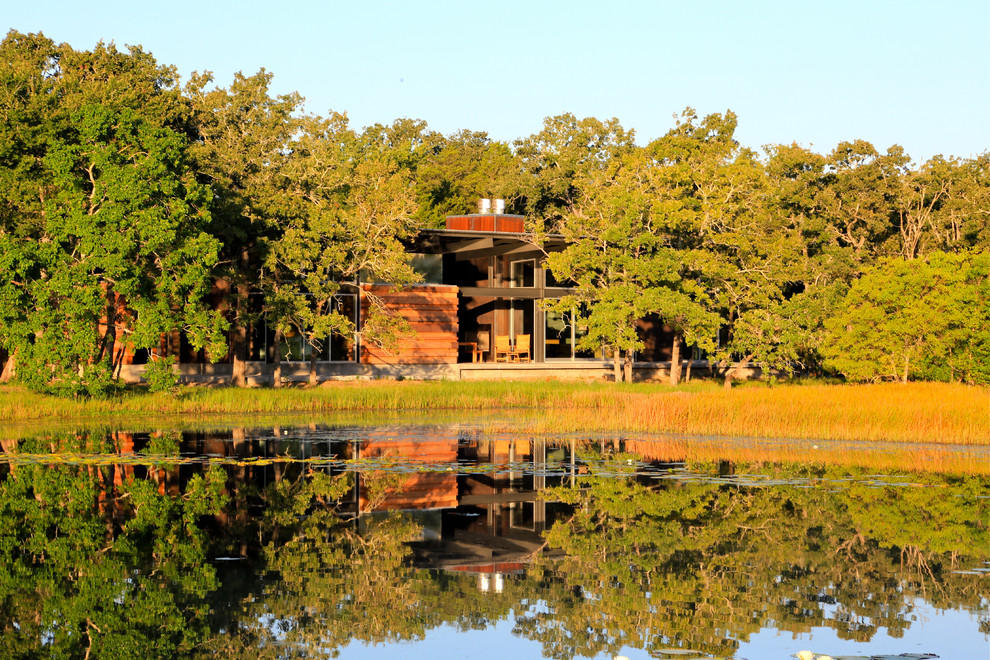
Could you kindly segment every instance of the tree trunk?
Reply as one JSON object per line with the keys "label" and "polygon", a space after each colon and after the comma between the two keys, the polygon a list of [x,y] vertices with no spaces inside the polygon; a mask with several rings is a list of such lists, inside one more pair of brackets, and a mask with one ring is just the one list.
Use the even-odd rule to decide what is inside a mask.
{"label": "tree trunk", "polygon": [[691,382],[691,375],[693,363],[693,359],[689,358],[687,361],[687,365],[685,377],[685,382]]}
{"label": "tree trunk", "polygon": [[680,380],[681,362],[680,353],[681,333],[675,331],[672,346],[672,350],[669,375],[670,374],[669,385],[676,386]]}
{"label": "tree trunk", "polygon": [[274,340],[274,356],[273,379],[273,387],[278,388],[282,387],[281,364],[281,353],[280,346],[282,339],[282,332],[280,329],[276,329]]}
{"label": "tree trunk", "polygon": [[732,380],[736,377],[736,373],[747,366],[752,358],[752,355],[748,355],[741,361],[730,367],[726,370],[724,385],[724,389],[731,389],[732,385]]}
{"label": "tree trunk", "polygon": [[614,371],[614,380],[617,384],[622,381],[622,367],[621,362],[620,351],[617,347],[613,349]]}
{"label": "tree trunk", "polygon": [[106,330],[100,352],[99,360],[102,361],[105,359],[113,376],[115,367],[116,349],[116,311],[115,296],[113,292],[112,287],[108,285],[105,291],[105,314]]}
{"label": "tree trunk", "polygon": [[16,351],[8,356],[0,373],[0,383],[5,383],[10,381],[15,376],[15,372],[16,360],[15,362]]}
{"label": "tree trunk", "polygon": [[308,384],[310,387],[314,387],[318,384],[317,378],[316,365],[318,354],[314,347],[311,344],[311,356],[309,366],[309,371]]}
{"label": "tree trunk", "polygon": [[624,382],[633,382],[633,376],[632,351],[628,349],[625,354],[624,367]]}
{"label": "tree trunk", "polygon": [[247,350],[247,328],[243,320],[247,311],[249,288],[247,284],[239,284],[235,296],[235,316],[232,331],[231,342],[232,368],[231,385],[238,387],[246,387],[246,365],[245,354]]}
{"label": "tree trunk", "polygon": [[126,350],[125,347],[118,342],[116,349],[116,354],[113,363],[113,369],[112,373],[115,380],[119,380]]}

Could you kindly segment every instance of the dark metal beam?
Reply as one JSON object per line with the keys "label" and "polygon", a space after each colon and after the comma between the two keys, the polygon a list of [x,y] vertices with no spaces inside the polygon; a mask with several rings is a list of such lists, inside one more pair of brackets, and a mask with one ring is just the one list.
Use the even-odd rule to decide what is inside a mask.
{"label": "dark metal beam", "polygon": [[480,298],[523,299],[540,299],[561,297],[567,294],[567,290],[515,287],[459,287],[459,292],[463,297]]}
{"label": "dark metal beam", "polygon": [[526,253],[533,253],[534,256],[540,256],[542,253],[539,248],[532,244],[526,243],[521,244],[515,241],[509,242],[496,241],[493,246],[477,249],[466,249],[453,251],[459,258],[468,259],[483,257],[498,256]]}

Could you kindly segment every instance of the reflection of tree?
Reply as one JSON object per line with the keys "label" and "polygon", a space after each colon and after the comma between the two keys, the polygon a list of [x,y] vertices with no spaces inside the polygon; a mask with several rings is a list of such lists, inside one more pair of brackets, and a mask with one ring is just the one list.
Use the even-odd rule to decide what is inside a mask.
{"label": "reflection of tree", "polygon": [[[616,651],[626,645],[651,651],[674,645],[727,656],[754,631],[767,627],[796,632],[829,625],[843,638],[869,640],[881,626],[895,636],[905,629],[914,599],[920,596],[939,608],[986,608],[973,577],[954,573],[990,559],[988,482],[980,477],[950,478],[953,497],[940,497],[946,478],[913,475],[910,481],[925,487],[896,487],[850,469],[829,467],[736,466],[742,476],[705,483],[663,480],[647,482],[635,476],[636,454],[585,460],[588,469],[569,486],[542,491],[545,500],[563,502],[568,513],[545,536],[554,553],[535,560],[527,574],[508,577],[501,592],[480,592],[476,574],[413,568],[411,542],[422,535],[410,514],[393,512],[355,518],[343,512],[355,499],[353,474],[329,475],[304,462],[229,462],[226,472],[184,464],[169,471],[103,461],[128,441],[120,437],[103,440],[82,435],[51,441],[21,440],[19,451],[36,456],[53,451],[48,466],[12,461],[0,489],[0,657],[33,657],[46,639],[52,656],[109,657],[142,654],[256,658],[336,655],[345,644],[416,640],[441,624],[464,630],[483,628],[516,612],[515,634],[541,642],[548,657],[562,658]],[[372,509],[404,479],[400,472],[362,469],[359,484]],[[174,438],[149,439],[150,453],[176,454]],[[208,559],[218,554],[241,557],[241,561],[213,565]],[[693,465],[691,471],[713,473],[713,465]],[[67,452],[83,456],[63,465]]]}
{"label": "reflection of tree", "polygon": [[[188,652],[210,633],[203,625],[207,594],[216,587],[215,574],[205,552],[206,540],[197,520],[221,507],[224,475],[218,468],[192,478],[180,499],[162,495],[153,481],[137,477],[115,483],[115,466],[92,464],[61,465],[61,453],[51,455],[51,465],[18,465],[0,485],[0,647],[4,657],[35,657],[43,646],[48,657],[108,657],[171,656]],[[89,442],[84,438],[68,438],[51,442],[57,449],[76,448]]]}
{"label": "reflection of tree", "polygon": [[829,625],[843,638],[868,641],[881,626],[897,637],[905,628],[914,598],[921,595],[938,607],[979,607],[980,597],[973,582],[949,570],[990,557],[986,504],[975,497],[987,486],[975,477],[957,485],[962,497],[934,499],[928,488],[850,486],[836,490],[830,482],[850,475],[834,467],[783,473],[774,468],[763,468],[764,477],[817,479],[807,488],[743,487],[721,484],[643,486],[628,480],[590,475],[581,479],[579,489],[561,488],[547,494],[575,505],[574,518],[557,524],[547,534],[548,541],[567,555],[559,563],[539,562],[532,577],[547,586],[550,611],[520,617],[516,632],[541,641],[550,658],[613,652],[624,645],[650,649],[671,646],[691,647],[715,654],[731,654],[738,643],[765,626],[798,632]]}
{"label": "reflection of tree", "polygon": [[[421,529],[407,513],[394,512],[351,519],[341,515],[335,503],[353,486],[349,475],[332,477],[313,471],[273,482],[256,494],[265,504],[264,512],[256,521],[257,537],[262,540],[257,578],[248,593],[237,595],[223,607],[233,615],[213,624],[218,633],[203,648],[226,657],[336,656],[342,646],[352,642],[373,644],[420,639],[431,629],[447,623],[462,630],[479,629],[507,616],[532,588],[526,583],[507,584],[505,592],[499,595],[479,593],[474,575],[416,569],[411,566],[412,552],[409,542],[420,537]],[[370,471],[361,474],[362,484],[371,503],[386,495],[402,477]]]}

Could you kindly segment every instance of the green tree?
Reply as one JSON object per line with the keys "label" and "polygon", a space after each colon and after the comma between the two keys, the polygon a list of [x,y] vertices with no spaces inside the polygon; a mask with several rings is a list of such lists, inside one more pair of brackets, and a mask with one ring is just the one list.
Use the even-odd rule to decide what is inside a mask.
{"label": "green tree", "polygon": [[582,201],[582,189],[596,172],[608,167],[612,159],[635,150],[634,132],[625,130],[616,118],[604,121],[591,117],[580,119],[568,114],[545,118],[542,131],[515,143],[516,154],[527,176],[523,192],[530,228],[538,234],[563,231],[570,215]]}
{"label": "green tree", "polygon": [[764,378],[777,371],[790,375],[800,372],[823,374],[823,347],[826,341],[825,321],[832,315],[841,302],[848,288],[843,282],[829,285],[812,286],[783,300],[773,300],[768,306],[752,308],[739,316],[733,327],[733,347],[745,355],[762,368]]}
{"label": "green tree", "polygon": [[181,129],[185,106],[177,90],[175,70],[160,66],[137,46],[126,53],[100,43],[92,52],[77,51],[39,36],[11,32],[0,46],[0,115],[5,117],[0,158],[0,176],[13,184],[3,191],[0,244],[0,343],[18,358],[18,375],[32,387],[75,393],[105,391],[120,364],[125,343],[137,348],[155,348],[166,331],[181,328],[196,347],[206,346],[214,357],[222,350],[223,318],[209,310],[204,301],[218,254],[218,242],[208,234],[210,192],[191,177],[187,164],[188,139]]}
{"label": "green tree", "polygon": [[184,91],[191,105],[190,124],[196,139],[191,149],[195,171],[200,181],[209,186],[214,198],[210,229],[223,245],[222,263],[215,273],[233,294],[233,308],[228,311],[232,326],[230,347],[233,385],[244,385],[248,327],[261,320],[270,309],[281,310],[285,302],[276,295],[266,297],[267,308],[255,309],[248,303],[252,289],[258,290],[271,245],[278,242],[290,217],[300,212],[292,194],[294,184],[285,172],[292,154],[292,143],[300,127],[299,110],[303,100],[297,93],[273,97],[268,91],[273,75],[263,69],[251,77],[236,73],[229,88],[214,87],[211,73],[194,73]]}
{"label": "green tree", "polygon": [[869,265],[876,256],[900,254],[896,208],[902,180],[910,160],[901,147],[894,145],[883,155],[869,142],[857,140],[839,144],[827,158],[828,170],[826,185],[819,196],[830,230],[841,245],[851,248],[858,263]]}
{"label": "green tree", "polygon": [[924,259],[887,258],[868,270],[854,283],[834,316],[826,322],[827,339],[822,348],[829,366],[856,381],[897,380],[905,382],[913,375],[939,376],[939,379],[984,383],[990,382],[990,310],[987,277],[989,263],[987,254],[933,252]]}
{"label": "green tree", "polygon": [[705,293],[684,276],[683,259],[671,230],[682,214],[682,206],[663,197],[663,191],[657,188],[653,162],[642,149],[615,157],[592,171],[581,189],[580,198],[572,201],[559,229],[569,244],[563,251],[548,255],[547,264],[559,280],[570,280],[574,285],[575,292],[555,303],[553,308],[566,313],[579,306],[586,310],[587,333],[579,343],[585,347],[609,346],[613,351],[616,381],[622,380],[621,355],[626,355],[625,379],[629,379],[632,352],[643,347],[637,332],[637,322],[647,315],[656,314],[675,328],[677,347],[683,335],[710,348],[719,320],[698,303]]}
{"label": "green tree", "polygon": [[979,248],[985,251],[990,245],[990,233],[987,229],[990,222],[990,156],[986,154],[979,158],[970,160],[946,159],[937,155],[917,169],[907,172],[902,178],[896,206],[897,221],[901,247],[901,256],[907,259],[926,255],[935,250],[950,252]]}
{"label": "green tree", "polygon": [[434,149],[425,154],[414,173],[419,207],[415,217],[422,226],[443,227],[444,216],[476,212],[478,199],[486,198],[501,198],[506,200],[509,213],[522,211],[525,181],[521,163],[508,144],[491,139],[486,133],[463,130],[436,141]]}
{"label": "green tree", "polygon": [[[682,290],[693,292],[692,297],[698,308],[694,316],[701,319],[719,314],[727,327],[728,342],[718,351],[712,351],[716,329],[709,323],[702,324],[692,333],[696,344],[712,352],[726,367],[726,386],[730,384],[735,368],[729,364],[732,357],[741,356],[740,367],[753,360],[752,343],[746,333],[753,326],[736,323],[742,315],[760,313],[781,300],[789,278],[793,276],[793,263],[796,252],[794,235],[767,201],[769,185],[762,165],[751,151],[740,147],[734,136],[738,118],[730,111],[700,118],[688,107],[671,131],[649,145],[659,178],[658,195],[673,201],[679,209],[666,229],[681,261]],[[678,331],[677,316],[668,321]]]}
{"label": "green tree", "polygon": [[[401,164],[401,151],[371,138],[375,132],[356,135],[348,126],[344,115],[333,115],[328,119],[310,118],[301,124],[301,132],[293,144],[293,153],[288,170],[294,183],[291,194],[297,211],[287,216],[278,241],[273,244],[265,263],[261,286],[271,300],[271,319],[280,334],[292,329],[300,333],[317,349],[330,334],[349,335],[355,331],[352,321],[332,304],[343,283],[357,284],[360,280],[401,286],[417,279],[402,242],[414,233],[415,190],[409,169]],[[363,341],[388,342],[403,326],[375,295],[364,293],[370,304],[361,331]],[[315,383],[315,350],[310,365],[310,380]]]}

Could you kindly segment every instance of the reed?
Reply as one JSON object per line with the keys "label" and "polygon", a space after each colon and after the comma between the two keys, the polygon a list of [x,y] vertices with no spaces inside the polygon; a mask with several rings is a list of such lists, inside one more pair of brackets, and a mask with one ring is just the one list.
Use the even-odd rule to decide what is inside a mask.
{"label": "reed", "polygon": [[178,396],[132,391],[106,400],[63,400],[36,394],[14,386],[0,387],[0,422],[30,422],[39,426],[56,423],[173,417],[209,417],[301,415],[322,416],[337,412],[417,411],[426,414],[454,411],[471,411],[502,417],[507,427],[545,433],[584,431],[635,431],[691,435],[983,445],[990,445],[990,389],[951,384],[927,383],[865,385],[750,385],[726,391],[707,383],[674,388],[653,384],[617,385],[602,383],[532,382],[422,382],[368,381],[332,384],[314,389],[289,388],[283,389],[188,388]]}
{"label": "reed", "polygon": [[795,442],[771,446],[758,441],[698,442],[683,438],[661,438],[626,442],[626,449],[649,459],[668,462],[709,463],[728,461],[745,464],[821,465],[839,467],[858,467],[884,473],[899,472],[922,474],[957,474],[990,475],[990,457],[983,451],[968,451],[948,447],[907,445],[875,447],[837,443],[826,446],[817,446],[807,442]]}

